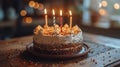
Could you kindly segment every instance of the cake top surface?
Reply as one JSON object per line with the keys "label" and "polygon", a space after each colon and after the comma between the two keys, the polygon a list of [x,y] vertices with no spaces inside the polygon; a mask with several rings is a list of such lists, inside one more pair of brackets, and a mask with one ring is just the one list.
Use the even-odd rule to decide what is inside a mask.
{"label": "cake top surface", "polygon": [[70,28],[68,24],[65,24],[62,28],[58,25],[57,24],[53,26],[45,26],[43,27],[39,25],[34,29],[34,34],[36,35],[40,34],[44,36],[68,36],[72,34],[75,35],[77,34],[82,30],[76,25],[71,28]]}

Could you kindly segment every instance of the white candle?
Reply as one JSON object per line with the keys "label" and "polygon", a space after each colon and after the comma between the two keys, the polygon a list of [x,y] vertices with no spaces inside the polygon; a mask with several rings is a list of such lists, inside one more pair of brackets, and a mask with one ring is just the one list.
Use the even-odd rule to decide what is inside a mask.
{"label": "white candle", "polygon": [[63,26],[62,21],[63,21],[62,14],[62,10],[60,10],[60,23],[61,33],[62,31],[62,24]]}
{"label": "white candle", "polygon": [[48,21],[47,16],[48,18],[47,13],[47,9],[44,9],[45,19],[45,25],[48,26]]}
{"label": "white candle", "polygon": [[69,10],[70,18],[70,30],[72,27],[72,14],[71,10]]}

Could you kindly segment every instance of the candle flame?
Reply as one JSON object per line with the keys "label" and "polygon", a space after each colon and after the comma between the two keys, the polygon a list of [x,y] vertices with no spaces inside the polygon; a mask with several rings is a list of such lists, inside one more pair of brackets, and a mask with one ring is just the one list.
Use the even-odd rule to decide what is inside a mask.
{"label": "candle flame", "polygon": [[62,16],[62,10],[60,10],[60,16]]}
{"label": "candle flame", "polygon": [[55,15],[55,10],[53,8],[52,13],[53,11],[53,15]]}
{"label": "candle flame", "polygon": [[44,14],[47,14],[47,9],[44,9]]}
{"label": "candle flame", "polygon": [[69,14],[72,15],[72,11],[70,10],[69,9]]}

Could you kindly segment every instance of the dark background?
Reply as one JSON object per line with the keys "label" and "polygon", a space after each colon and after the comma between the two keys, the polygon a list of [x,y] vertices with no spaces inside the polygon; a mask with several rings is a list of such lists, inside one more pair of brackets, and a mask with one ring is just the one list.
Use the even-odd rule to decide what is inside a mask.
{"label": "dark background", "polygon": [[[52,9],[55,9],[56,13],[56,18],[60,17],[59,16],[59,10],[62,9],[64,13],[63,16],[64,20],[63,21],[64,24],[67,23],[69,24],[69,21],[68,10],[72,10],[73,16],[73,25],[77,25],[76,24],[83,30],[81,31],[91,33],[102,35],[118,38],[120,38],[120,22],[118,18],[119,18],[120,14],[119,9],[114,8],[114,7],[109,5],[110,4],[115,5],[113,4],[117,3],[119,4],[117,0],[113,1],[116,3],[112,3],[111,0],[110,1],[106,1],[108,5],[107,6],[105,6],[99,7],[99,3],[103,4],[101,2],[105,0],[98,1],[90,0],[87,4],[87,1],[85,0],[0,0],[0,40],[4,40],[13,38],[18,37],[26,36],[31,35],[33,35],[33,29],[39,24],[43,26],[44,24],[44,13],[43,11],[45,7],[48,11],[49,25],[53,25],[51,24],[52,20],[52,15],[51,13]],[[103,9],[107,12],[105,13],[104,11],[100,12],[100,9]],[[56,23],[60,24],[59,23],[59,20],[56,19]],[[32,7],[30,6],[30,2],[32,2]],[[104,2],[103,5],[105,4]],[[84,15],[84,20],[83,18]]]}

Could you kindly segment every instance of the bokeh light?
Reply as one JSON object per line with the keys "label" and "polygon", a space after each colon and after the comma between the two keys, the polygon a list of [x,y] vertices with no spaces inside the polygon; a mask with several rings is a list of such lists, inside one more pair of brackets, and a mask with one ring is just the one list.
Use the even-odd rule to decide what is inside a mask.
{"label": "bokeh light", "polygon": [[21,16],[25,16],[27,14],[26,10],[21,10],[20,14]]}
{"label": "bokeh light", "polygon": [[117,3],[114,4],[114,9],[118,9],[116,10],[120,9],[120,5]]}
{"label": "bokeh light", "polygon": [[103,7],[107,7],[108,4],[107,1],[102,1],[101,3]]}
{"label": "bokeh light", "polygon": [[101,8],[101,6],[102,6],[100,2],[99,3],[99,8]]}
{"label": "bokeh light", "polygon": [[36,1],[34,7],[35,9],[39,8],[39,3],[37,2]]}
{"label": "bokeh light", "polygon": [[105,16],[107,13],[108,12],[104,9],[99,9],[99,14],[103,16]]}
{"label": "bokeh light", "polygon": [[35,6],[35,2],[34,1],[30,1],[29,4],[30,7],[34,7]]}
{"label": "bokeh light", "polygon": [[44,5],[41,3],[39,3],[39,10],[43,10],[44,9]]}
{"label": "bokeh light", "polygon": [[32,22],[32,18],[30,17],[26,17],[22,20],[26,23],[31,23]]}

